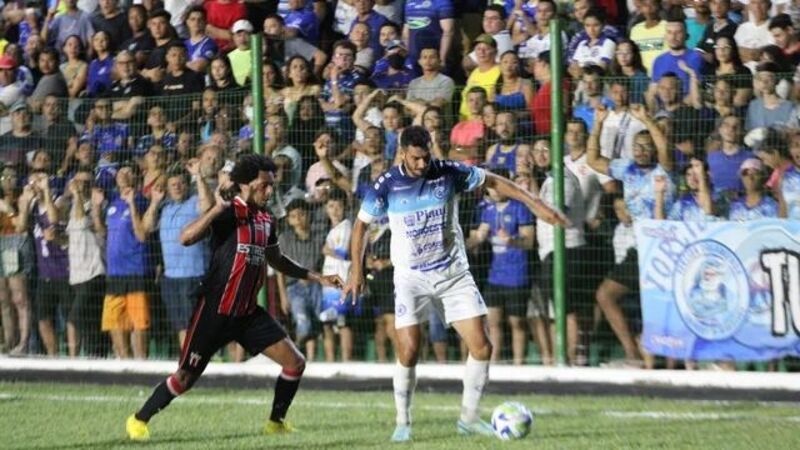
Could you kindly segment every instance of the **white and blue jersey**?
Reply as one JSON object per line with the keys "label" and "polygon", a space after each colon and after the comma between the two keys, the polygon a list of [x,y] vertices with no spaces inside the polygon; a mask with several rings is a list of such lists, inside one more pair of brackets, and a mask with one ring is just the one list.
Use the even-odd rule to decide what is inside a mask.
{"label": "white and blue jersey", "polygon": [[432,160],[426,174],[418,178],[407,176],[401,166],[394,166],[376,180],[368,190],[357,218],[368,224],[387,213],[391,232],[391,260],[396,269],[424,272],[437,271],[454,265],[468,267],[462,232],[458,223],[457,194],[475,189],[484,183],[486,174],[483,169],[466,166],[457,162]]}
{"label": "white and blue jersey", "polygon": [[738,221],[742,222],[747,221],[756,220],[764,218],[774,218],[778,217],[779,211],[779,206],[776,200],[771,197],[766,195],[762,195],[760,202],[752,207],[747,205],[745,198],[739,198],[732,201],[729,208],[728,220],[733,221]]}
{"label": "white and blue jersey", "polygon": [[201,58],[205,59],[209,61],[214,58],[218,51],[218,48],[214,40],[207,36],[204,36],[200,41],[193,43],[190,38],[183,41],[187,51],[188,60],[191,62],[195,61]]}
{"label": "white and blue jersey", "polygon": [[800,219],[800,170],[797,166],[793,166],[785,172],[781,182],[781,193],[786,206],[787,218],[796,220]]}
{"label": "white and blue jersey", "polygon": [[636,219],[647,218],[655,218],[654,209],[655,205],[654,178],[658,176],[666,177],[668,185],[665,197],[665,210],[669,211],[673,202],[675,189],[671,179],[667,173],[660,165],[650,166],[640,166],[628,159],[613,159],[609,165],[609,174],[612,178],[622,181],[623,185],[625,203],[632,217]]}
{"label": "white and blue jersey", "polygon": [[715,216],[706,214],[697,200],[697,197],[691,192],[680,196],[675,202],[669,210],[667,217],[668,220],[694,222],[705,222],[717,220]]}

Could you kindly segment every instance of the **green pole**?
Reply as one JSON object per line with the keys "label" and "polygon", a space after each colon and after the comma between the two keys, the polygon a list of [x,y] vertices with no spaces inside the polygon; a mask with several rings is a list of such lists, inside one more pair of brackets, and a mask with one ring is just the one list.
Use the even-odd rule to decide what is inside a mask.
{"label": "green pole", "polygon": [[[554,180],[555,206],[564,211],[564,180],[563,147],[564,114],[563,109],[563,88],[564,68],[562,60],[562,22],[559,18],[551,21],[550,27],[551,115],[552,130],[551,155],[552,175]],[[555,352],[556,362],[560,367],[567,364],[566,351],[565,277],[565,240],[563,227],[556,225],[554,235],[553,278],[553,291],[556,321],[556,333]]]}
{"label": "green pole", "polygon": [[253,106],[253,121],[252,125],[254,134],[253,147],[254,154],[264,154],[264,104],[262,74],[262,60],[263,56],[262,41],[262,35],[259,33],[254,33],[251,37],[250,46],[251,44],[251,94]]}
{"label": "green pole", "polygon": [[[251,93],[253,109],[253,114],[252,125],[254,134],[253,143],[253,152],[257,154],[264,154],[264,104],[262,74],[262,58],[263,53],[261,32],[252,34],[250,42],[251,52]],[[266,287],[262,287],[259,292],[257,302],[261,306],[267,310],[267,300]]]}

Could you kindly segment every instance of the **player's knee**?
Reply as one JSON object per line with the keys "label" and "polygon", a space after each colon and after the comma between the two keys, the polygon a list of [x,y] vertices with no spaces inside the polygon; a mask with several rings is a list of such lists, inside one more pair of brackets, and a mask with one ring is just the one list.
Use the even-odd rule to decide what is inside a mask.
{"label": "player's knee", "polygon": [[298,380],[301,378],[306,366],[306,362],[305,358],[301,355],[297,355],[295,359],[286,365],[282,366],[281,377],[288,380]]}
{"label": "player's knee", "polygon": [[487,338],[470,350],[470,353],[474,359],[481,361],[489,360],[491,356],[493,350],[493,346],[489,339]]}
{"label": "player's knee", "polygon": [[167,378],[167,387],[173,395],[178,396],[191,389],[197,378],[195,375],[187,371],[180,369]]}
{"label": "player's knee", "polygon": [[397,358],[401,365],[407,367],[411,367],[417,365],[418,353],[417,348],[412,346],[407,346],[404,348],[398,349]]}

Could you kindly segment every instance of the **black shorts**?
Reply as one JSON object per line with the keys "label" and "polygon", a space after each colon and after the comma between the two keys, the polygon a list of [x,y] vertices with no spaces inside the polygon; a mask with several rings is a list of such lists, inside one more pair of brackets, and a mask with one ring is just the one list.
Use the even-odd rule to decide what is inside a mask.
{"label": "black shorts", "polygon": [[78,308],[76,321],[74,323],[78,326],[85,332],[92,330],[100,330],[105,288],[105,277],[101,275],[83,283],[79,283],[72,286],[74,294],[74,299],[73,308]]}
{"label": "black shorts", "polygon": [[[582,317],[590,317],[594,307],[594,295],[599,282],[599,277],[591,272],[593,267],[586,256],[587,250],[584,246],[575,248],[567,248],[565,254],[566,261],[565,266],[565,307],[567,313],[576,313]],[[553,297],[553,254],[551,251],[542,262],[541,271],[542,282],[540,287],[545,300],[550,301]]]}
{"label": "black shorts", "polygon": [[179,367],[197,375],[201,374],[212,357],[221,347],[232,341],[236,341],[247,351],[252,355],[259,354],[272,345],[282,340],[288,336],[283,327],[261,307],[257,307],[254,312],[248,315],[238,317],[222,315],[217,312],[218,305],[206,303],[204,299],[200,299],[197,303],[189,325],[181,356]]}
{"label": "black shorts", "polygon": [[372,279],[368,279],[367,282],[369,289],[369,301],[373,308],[376,316],[387,314],[394,314],[395,309],[394,300],[394,284],[393,279],[394,269],[387,269],[378,271],[372,273]]}
{"label": "black shorts", "polygon": [[522,317],[526,316],[528,301],[531,295],[531,291],[530,287],[522,287],[514,288],[495,285],[491,284],[487,284],[485,291],[484,297],[487,307],[492,308],[502,308],[505,315],[509,316]]}
{"label": "black shorts", "polygon": [[622,262],[612,267],[606,277],[611,280],[619,283],[630,289],[632,295],[639,295],[639,277],[638,254],[637,250],[634,248],[630,248]]}
{"label": "black shorts", "polygon": [[74,300],[69,283],[67,279],[50,279],[40,278],[37,283],[36,290],[35,301],[37,320],[44,321],[54,320],[59,304],[62,308],[68,322],[75,324],[80,319],[82,312],[79,303]]}

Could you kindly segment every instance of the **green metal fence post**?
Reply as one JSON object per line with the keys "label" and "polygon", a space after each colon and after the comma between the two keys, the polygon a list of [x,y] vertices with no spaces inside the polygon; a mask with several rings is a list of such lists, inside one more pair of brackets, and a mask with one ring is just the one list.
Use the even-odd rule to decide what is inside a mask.
{"label": "green metal fence post", "polygon": [[[252,34],[250,42],[251,48],[251,94],[253,109],[253,113],[252,124],[254,136],[253,141],[253,152],[257,154],[264,154],[264,105],[262,75],[262,61],[263,57],[262,34],[257,32]],[[267,302],[266,287],[262,287],[258,294],[258,304],[267,309]]]}
{"label": "green metal fence post", "polygon": [[[551,147],[551,162],[555,193],[555,204],[559,209],[564,210],[564,176],[563,153],[563,134],[564,124],[563,89],[564,68],[562,62],[562,30],[563,24],[559,18],[550,23],[550,50],[551,90],[551,134],[552,138]],[[560,367],[567,364],[566,352],[565,276],[565,240],[563,227],[556,226],[554,232],[553,277],[553,292],[556,320],[556,333],[555,352],[556,362]]]}

